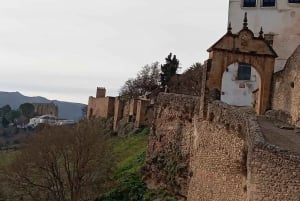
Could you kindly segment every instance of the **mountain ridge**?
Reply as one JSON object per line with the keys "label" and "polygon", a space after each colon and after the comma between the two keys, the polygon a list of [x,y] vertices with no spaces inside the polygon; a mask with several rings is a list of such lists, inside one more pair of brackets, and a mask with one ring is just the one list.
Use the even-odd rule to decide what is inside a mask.
{"label": "mountain ridge", "polygon": [[59,118],[75,120],[76,121],[80,120],[82,117],[82,108],[86,107],[87,105],[85,104],[73,102],[64,101],[56,100],[50,100],[44,97],[40,96],[27,96],[17,91],[15,92],[10,92],[0,91],[0,107],[4,106],[5,105],[10,105],[13,109],[17,109],[21,104],[26,103],[54,103],[58,108],[58,116]]}

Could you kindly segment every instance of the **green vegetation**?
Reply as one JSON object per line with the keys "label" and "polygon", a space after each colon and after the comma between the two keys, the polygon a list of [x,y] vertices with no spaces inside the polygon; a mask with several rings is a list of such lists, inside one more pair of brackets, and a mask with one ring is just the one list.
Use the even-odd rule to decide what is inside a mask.
{"label": "green vegetation", "polygon": [[160,71],[158,62],[151,63],[153,64],[143,66],[141,70],[137,73],[136,78],[132,78],[127,80],[120,90],[120,95],[123,99],[127,99],[140,96],[146,94],[144,93],[150,92],[159,87]]}
{"label": "green vegetation", "polygon": [[[112,119],[106,119],[100,118],[86,124],[85,120],[81,122],[79,127],[69,128],[71,127],[44,128],[38,131],[27,140],[28,146],[23,147],[15,151],[0,151],[0,200],[7,201],[17,200],[21,199],[29,201],[34,200],[33,197],[38,200],[49,200],[78,201],[81,196],[88,196],[96,201],[151,201],[157,199],[164,201],[175,201],[176,199],[170,196],[165,191],[159,191],[149,190],[146,185],[142,180],[141,169],[145,161],[148,140],[149,128],[145,127],[131,132],[133,134],[122,137],[117,136],[111,131]],[[74,181],[68,179],[67,175],[88,175],[84,178],[93,178],[84,182],[86,185],[81,185],[81,179],[74,177]],[[76,181],[82,191],[74,190],[75,188],[69,189]],[[78,166],[87,165],[82,169],[77,169],[74,161],[84,162]],[[59,184],[58,189],[48,188],[48,184]],[[85,163],[86,158],[95,158],[94,163]],[[89,177],[89,175],[98,175],[95,181],[95,176]],[[54,177],[49,177],[49,175],[57,175]]]}
{"label": "green vegetation", "polygon": [[165,59],[166,63],[162,65],[161,66],[161,72],[162,70],[161,79],[161,85],[164,86],[168,85],[169,82],[172,76],[176,75],[176,73],[179,67],[179,61],[174,54],[172,58],[172,53],[170,53]]}
{"label": "green vegetation", "polygon": [[19,106],[19,110],[21,111],[22,115],[23,115],[28,118],[28,119],[33,117],[34,115],[34,105],[30,103],[24,103]]}
{"label": "green vegetation", "polygon": [[141,168],[145,161],[149,129],[150,128],[143,128],[138,131],[133,135],[121,138],[119,137],[115,137],[112,139],[113,151],[115,155],[116,164],[116,168],[112,177],[115,182],[113,188],[99,199],[99,201],[151,201],[155,199],[159,198],[164,201],[175,201],[176,199],[170,196],[164,191],[156,191],[147,189],[146,184],[142,181]]}

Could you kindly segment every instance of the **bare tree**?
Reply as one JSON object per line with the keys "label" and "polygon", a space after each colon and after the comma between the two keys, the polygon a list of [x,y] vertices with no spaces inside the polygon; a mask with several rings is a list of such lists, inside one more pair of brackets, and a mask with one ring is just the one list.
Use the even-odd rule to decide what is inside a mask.
{"label": "bare tree", "polygon": [[31,138],[27,147],[20,151],[13,163],[7,169],[7,176],[9,182],[15,190],[15,195],[19,200],[72,201],[88,201],[93,200],[104,190],[102,185],[107,178],[112,169],[112,153],[106,139],[105,135],[101,135],[96,127],[87,122],[83,122],[74,128],[66,127],[47,127]]}

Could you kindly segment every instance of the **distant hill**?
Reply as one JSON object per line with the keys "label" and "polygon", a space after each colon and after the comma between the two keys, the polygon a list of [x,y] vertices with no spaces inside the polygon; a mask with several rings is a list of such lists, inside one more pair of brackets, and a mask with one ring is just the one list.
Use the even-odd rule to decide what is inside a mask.
{"label": "distant hill", "polygon": [[56,105],[58,106],[59,114],[58,113],[59,118],[71,119],[76,121],[82,118],[82,108],[86,106],[85,104],[69,102],[60,101],[56,100],[49,100],[46,98],[38,96],[36,97],[29,97],[22,94],[18,92],[1,92],[0,90],[0,107],[1,107],[8,104],[9,105],[14,109],[17,109],[21,104],[26,103],[47,103],[52,102]]}

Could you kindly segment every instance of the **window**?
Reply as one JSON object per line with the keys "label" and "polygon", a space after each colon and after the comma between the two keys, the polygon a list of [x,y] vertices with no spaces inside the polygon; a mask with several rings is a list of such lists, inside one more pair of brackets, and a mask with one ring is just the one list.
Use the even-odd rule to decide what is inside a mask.
{"label": "window", "polygon": [[239,63],[238,69],[238,73],[237,80],[250,80],[251,78],[251,66],[248,64],[243,64]]}
{"label": "window", "polygon": [[256,7],[256,0],[243,0],[243,7]]}
{"label": "window", "polygon": [[262,6],[265,7],[275,7],[275,0],[262,0]]}
{"label": "window", "polygon": [[300,0],[288,0],[288,3],[300,3]]}

